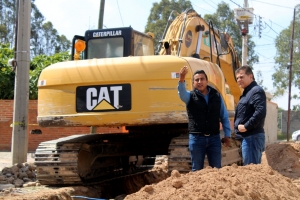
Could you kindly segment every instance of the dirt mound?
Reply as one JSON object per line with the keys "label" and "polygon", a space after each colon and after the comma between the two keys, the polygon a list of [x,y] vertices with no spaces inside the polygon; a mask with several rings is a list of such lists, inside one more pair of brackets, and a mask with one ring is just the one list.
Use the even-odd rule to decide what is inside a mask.
{"label": "dirt mound", "polygon": [[71,195],[79,195],[91,197],[113,198],[121,194],[130,194],[125,197],[126,200],[131,200],[136,199],[140,200],[145,199],[199,199],[266,199],[270,200],[277,199],[299,199],[300,193],[300,164],[299,159],[300,143],[278,143],[268,145],[262,159],[262,164],[258,165],[238,166],[237,165],[227,166],[220,169],[213,169],[209,167],[200,171],[180,174],[175,169],[170,176],[166,173],[167,159],[163,156],[157,160],[157,164],[150,174],[126,178],[122,181],[118,180],[107,185],[103,185],[95,187],[76,187],[50,188],[43,186],[39,187],[19,188],[14,188],[7,191],[0,192],[0,199],[47,199],[52,200],[71,199]]}
{"label": "dirt mound", "polygon": [[262,164],[258,165],[238,166],[237,165],[227,166],[220,169],[212,168],[208,167],[202,170],[195,172],[191,172],[187,174],[179,174],[175,169],[172,173],[172,176],[165,180],[157,184],[147,185],[142,188],[139,192],[129,195],[125,198],[126,200],[145,199],[195,199],[199,200],[204,199],[292,199],[299,199],[300,194],[300,190],[297,186],[299,182],[300,172],[299,152],[300,148],[300,144],[296,143],[276,143],[267,146],[262,159]]}
{"label": "dirt mound", "polygon": [[257,165],[241,166],[234,165],[230,166],[227,166],[220,169],[212,168],[208,167],[202,170],[195,172],[191,172],[185,175],[181,174],[174,170],[171,177],[155,185],[149,185],[144,187],[138,192],[127,196],[124,200],[161,199],[189,199],[194,200],[223,199],[295,199],[299,199],[300,193],[300,188],[293,184],[290,179],[283,176],[273,170],[269,167],[264,165]]}
{"label": "dirt mound", "polygon": [[273,170],[275,170],[281,174],[292,179],[298,179],[300,176],[300,161],[299,163],[300,155],[300,144],[298,143],[288,143],[284,142],[286,143],[279,143],[271,144],[267,146],[262,158],[262,164],[270,166]]}

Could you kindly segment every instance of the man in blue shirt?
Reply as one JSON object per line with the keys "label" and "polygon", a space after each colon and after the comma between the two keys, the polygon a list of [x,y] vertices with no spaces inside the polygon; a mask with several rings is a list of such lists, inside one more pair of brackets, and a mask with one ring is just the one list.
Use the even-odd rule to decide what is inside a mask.
{"label": "man in blue shirt", "polygon": [[221,151],[222,147],[220,135],[220,121],[221,121],[225,134],[224,141],[225,145],[229,147],[230,141],[230,126],[228,114],[223,100],[220,94],[213,88],[208,85],[208,81],[206,73],[202,70],[197,70],[193,76],[193,84],[194,90],[190,91],[186,91],[185,77],[188,72],[188,67],[184,66],[180,71],[180,79],[178,85],[178,92],[181,99],[186,105],[189,122],[188,124],[189,134],[189,148],[191,155],[192,167],[192,171],[201,170],[204,166],[205,155],[207,155],[208,161],[211,167],[221,168]]}
{"label": "man in blue shirt", "polygon": [[237,137],[242,138],[242,150],[243,164],[247,165],[251,163],[256,164],[260,164],[261,162],[262,153],[265,149],[265,140],[264,123],[266,115],[266,96],[264,91],[256,82],[254,78],[253,72],[249,66],[243,66],[239,68],[235,72],[238,85],[244,89],[242,95],[238,104],[236,108],[234,124],[235,132]]}

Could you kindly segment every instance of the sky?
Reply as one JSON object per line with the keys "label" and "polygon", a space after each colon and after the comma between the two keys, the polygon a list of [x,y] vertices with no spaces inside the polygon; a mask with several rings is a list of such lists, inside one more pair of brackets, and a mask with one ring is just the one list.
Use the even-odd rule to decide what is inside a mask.
{"label": "sky", "polygon": [[[249,26],[249,34],[251,34],[256,45],[255,50],[259,57],[259,63],[253,66],[255,76],[258,70],[262,71],[263,81],[263,85],[270,93],[274,92],[272,77],[275,63],[274,58],[276,55],[275,40],[282,30],[287,28],[293,19],[294,6],[300,4],[300,0],[287,0],[283,1],[275,0],[224,0],[222,1],[228,4],[232,10],[243,7],[245,2],[248,1],[248,7],[253,9],[253,24]],[[84,35],[85,31],[91,29],[97,29],[98,25],[99,10],[101,0],[53,0],[49,1],[41,0],[35,0],[35,4],[44,16],[46,21],[51,21],[54,27],[60,35],[65,35],[70,41],[76,35]],[[130,26],[137,31],[144,32],[148,17],[154,2],[159,4],[160,0],[106,0],[105,3],[103,26],[109,28],[122,27],[126,27]],[[216,13],[217,5],[222,2],[221,0],[190,0],[194,9],[202,16],[206,14],[211,14]],[[288,110],[288,89],[283,97],[271,99],[281,108]],[[260,38],[258,34],[258,17],[260,16],[262,20],[263,27]],[[292,99],[291,105],[300,104],[300,101],[296,101]],[[292,93],[295,92],[300,93],[292,88]]]}

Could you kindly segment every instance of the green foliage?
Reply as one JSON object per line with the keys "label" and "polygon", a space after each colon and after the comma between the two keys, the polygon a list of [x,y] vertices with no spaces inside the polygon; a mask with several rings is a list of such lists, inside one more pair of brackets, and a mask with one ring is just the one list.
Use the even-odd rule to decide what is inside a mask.
{"label": "green foliage", "polygon": [[[208,14],[204,16],[204,18],[207,22],[211,21],[213,24],[214,28],[216,28],[222,32],[227,32],[232,38],[234,42],[235,48],[238,52],[239,60],[242,60],[242,38],[241,33],[239,27],[236,22],[234,15],[234,11],[230,10],[229,4],[223,2],[219,4],[215,14]],[[248,34],[248,58],[247,63],[250,67],[251,66],[259,61],[259,58],[257,54],[256,55],[254,50],[255,46],[255,43],[251,40],[252,36]]]}
{"label": "green foliage", "polygon": [[[285,140],[286,142],[287,138],[287,134],[278,133],[277,136],[277,140]],[[292,137],[290,133],[289,136],[289,140],[292,141]]]}
{"label": "green foliage", "polygon": [[[14,99],[14,90],[15,74],[12,68],[7,64],[9,59],[14,58],[14,49],[9,48],[9,44],[0,44],[0,99]],[[57,53],[51,56],[39,55],[33,58],[30,64],[29,81],[29,99],[37,99],[38,95],[38,90],[37,85],[40,74],[43,69],[55,63],[64,61],[69,60],[70,56],[68,52],[60,52],[62,53]]]}
{"label": "green foliage", "polygon": [[264,86],[263,85],[263,79],[262,72],[259,70],[258,70],[256,75],[255,80],[259,86],[260,85],[265,91],[269,90]]}
{"label": "green foliage", "polygon": [[[273,85],[275,89],[274,97],[282,96],[287,90],[289,86],[289,67],[290,61],[291,45],[291,41],[293,21],[291,21],[289,26],[285,29],[281,31],[279,35],[276,37],[275,44],[277,52],[275,57],[275,61],[276,65],[274,67],[276,72],[272,75]],[[292,74],[292,85],[299,90],[295,90],[299,92],[300,86],[300,4],[296,6],[295,25],[294,32],[293,51]],[[298,92],[291,95],[292,99],[300,99]],[[300,110],[300,105],[293,106],[293,110]]]}
{"label": "green foliage", "polygon": [[14,80],[15,74],[10,66],[8,66],[8,60],[12,58],[14,58],[14,50],[9,48],[9,44],[0,44],[0,99],[13,99],[14,95]]}
{"label": "green foliage", "polygon": [[16,8],[16,1],[14,0],[2,0],[4,1],[0,1],[0,43],[7,44],[5,43],[14,44],[15,26],[15,21],[16,12],[15,14]]}
{"label": "green foliage", "polygon": [[8,32],[8,31],[5,25],[1,24],[0,25],[0,38],[5,38],[7,36]]}
{"label": "green foliage", "polygon": [[189,8],[192,8],[191,2],[188,0],[161,0],[161,2],[159,3],[153,3],[153,7],[151,8],[150,15],[149,15],[145,29],[145,32],[150,32],[154,33],[155,37],[154,41],[154,45],[157,46],[157,45],[160,39],[161,40],[170,15],[172,11],[178,11],[176,12],[181,13],[184,11]]}
{"label": "green foliage", "polygon": [[[42,69],[54,63],[63,61],[70,58],[67,52],[70,48],[72,43],[63,35],[60,36],[54,27],[51,22],[46,22],[44,17],[34,3],[36,0],[31,0],[31,34],[30,42],[31,58],[33,58],[30,64],[29,85],[29,99],[37,99],[37,82]],[[14,99],[14,90],[15,74],[12,68],[7,65],[9,59],[14,58],[14,52],[13,48],[15,44],[15,36],[16,8],[16,0],[6,0],[2,1],[0,0],[0,71],[0,99]]]}
{"label": "green foliage", "polygon": [[68,52],[60,52],[62,53],[57,53],[51,56],[41,55],[39,55],[33,58],[29,66],[35,70],[30,70],[29,91],[29,99],[37,99],[38,95],[38,90],[37,86],[39,77],[42,70],[47,67],[54,63],[61,62],[67,60],[69,60],[70,56]]}
{"label": "green foliage", "polygon": [[[51,22],[45,22],[45,18],[39,10],[35,4],[35,0],[31,0],[31,34],[30,43],[31,57],[42,54],[51,55],[63,51],[68,51],[71,46],[71,42],[63,35],[59,35],[57,31],[54,27]],[[16,5],[17,5],[15,0],[0,0],[0,43],[9,43],[11,47],[15,46],[15,34],[16,26],[15,28],[16,20]]]}

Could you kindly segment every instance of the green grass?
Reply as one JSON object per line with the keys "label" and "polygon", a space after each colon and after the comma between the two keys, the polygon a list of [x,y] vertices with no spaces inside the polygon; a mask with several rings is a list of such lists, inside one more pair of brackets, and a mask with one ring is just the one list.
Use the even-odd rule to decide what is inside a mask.
{"label": "green grass", "polygon": [[[287,140],[287,135],[285,134],[278,133],[277,135],[277,139],[280,140]],[[289,135],[290,140],[289,138],[290,142],[292,139],[291,134],[289,134]]]}

